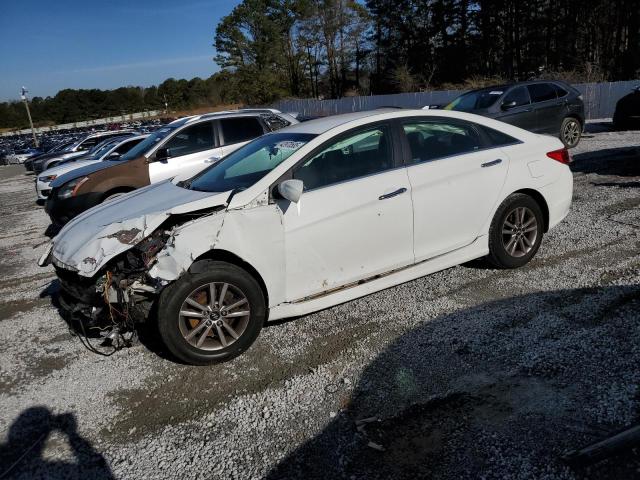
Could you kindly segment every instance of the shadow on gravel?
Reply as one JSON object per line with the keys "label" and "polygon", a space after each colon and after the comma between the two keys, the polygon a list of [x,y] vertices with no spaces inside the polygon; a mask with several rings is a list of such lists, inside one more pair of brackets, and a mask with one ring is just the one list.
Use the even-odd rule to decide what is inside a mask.
{"label": "shadow on gravel", "polygon": [[543,292],[496,301],[428,320],[390,345],[363,371],[348,405],[315,437],[295,450],[267,475],[267,479],[304,479],[346,478],[368,479],[587,478],[612,479],[637,478],[640,458],[638,451],[607,460],[588,469],[572,470],[560,460],[561,454],[605,437],[608,433],[640,419],[640,348],[640,328],[640,285]]}
{"label": "shadow on gravel", "polygon": [[638,141],[638,146],[613,148],[598,150],[577,154],[572,156],[573,160],[571,167],[571,171],[589,174],[593,173],[601,175],[630,176],[640,176],[640,135]]}
{"label": "shadow on gravel", "polygon": [[595,123],[591,122],[586,124],[584,130],[583,137],[591,136],[590,134],[600,133],[612,131],[614,130],[613,123],[611,122],[599,122]]}
{"label": "shadow on gravel", "polygon": [[596,183],[592,183],[593,186],[600,187],[606,187],[629,188],[640,188],[640,182],[636,181],[631,181],[633,182],[608,182]]}
{"label": "shadow on gravel", "polygon": [[[114,477],[104,457],[94,449],[90,442],[78,433],[76,419],[72,413],[54,415],[47,407],[39,406],[26,409],[14,421],[8,431],[6,443],[0,445],[0,478],[91,479],[102,480],[113,479]],[[75,461],[53,460],[46,458],[47,450],[61,450],[61,447],[72,454]]]}

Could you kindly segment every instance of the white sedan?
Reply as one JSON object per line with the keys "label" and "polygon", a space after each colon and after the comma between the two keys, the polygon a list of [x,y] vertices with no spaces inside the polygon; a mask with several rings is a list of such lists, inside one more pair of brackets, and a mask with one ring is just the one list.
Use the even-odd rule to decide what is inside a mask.
{"label": "white sedan", "polygon": [[254,342],[265,321],[302,315],[341,303],[483,256],[498,268],[513,268],[525,265],[538,252],[544,234],[566,217],[571,204],[573,183],[568,154],[559,139],[532,133],[494,120],[465,113],[436,110],[379,110],[330,117],[301,123],[258,138],[187,181],[168,181],[150,186],[85,212],[64,227],[40,262],[55,264],[62,286],[61,304],[83,317],[89,329],[116,325],[116,337],[136,323],[136,311],[157,311],[157,328],[168,349],[180,360],[198,365],[228,359],[246,350]]}

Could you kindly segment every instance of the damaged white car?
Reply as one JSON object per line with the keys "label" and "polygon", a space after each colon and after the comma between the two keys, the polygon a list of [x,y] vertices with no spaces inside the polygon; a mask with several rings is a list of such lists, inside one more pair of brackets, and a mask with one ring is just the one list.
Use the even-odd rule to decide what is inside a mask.
{"label": "damaged white car", "polygon": [[53,262],[61,284],[61,305],[87,327],[110,331],[112,336],[136,329],[138,322],[151,322],[170,351],[181,360],[196,365],[232,358],[247,349],[256,339],[265,321],[306,314],[366,295],[485,255],[497,267],[512,268],[526,264],[537,252],[544,233],[568,215],[572,194],[572,176],[568,167],[569,155],[558,139],[536,134],[490,119],[458,112],[407,110],[379,110],[325,118],[298,124],[258,138],[187,181],[167,181],[146,187],[87,211],[64,226],[40,261],[41,266]]}

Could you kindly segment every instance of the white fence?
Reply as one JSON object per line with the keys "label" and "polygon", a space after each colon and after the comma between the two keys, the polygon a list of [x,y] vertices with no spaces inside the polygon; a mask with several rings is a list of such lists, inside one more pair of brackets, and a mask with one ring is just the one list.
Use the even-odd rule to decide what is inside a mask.
{"label": "white fence", "polygon": [[[296,112],[302,117],[311,117],[324,116],[387,107],[422,108],[423,106],[436,104],[440,105],[448,103],[459,95],[465,90],[447,90],[445,91],[438,91],[407,93],[384,95],[348,97],[330,100],[302,99],[291,99],[278,101],[272,106],[284,112]],[[576,84],[572,85],[583,94],[586,119],[612,118],[616,102],[631,91],[640,81],[630,81]]]}
{"label": "white fence", "polygon": [[[45,127],[39,127],[35,129],[37,133],[56,131],[82,127],[99,126],[112,123],[119,123],[145,119],[159,115],[163,112],[159,110],[152,110],[154,111],[149,111],[127,114],[116,116],[84,121]],[[23,130],[0,133],[1,136],[9,136],[27,134],[31,133],[31,129],[23,129]]]}

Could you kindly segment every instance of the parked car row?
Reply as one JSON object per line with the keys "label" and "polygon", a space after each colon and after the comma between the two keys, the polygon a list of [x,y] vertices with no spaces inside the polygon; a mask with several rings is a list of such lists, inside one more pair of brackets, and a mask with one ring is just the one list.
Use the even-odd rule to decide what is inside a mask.
{"label": "parked car row", "polygon": [[38,200],[44,202],[48,196],[51,190],[51,183],[58,177],[73,170],[102,161],[111,160],[117,160],[135,146],[149,136],[149,134],[142,135],[131,132],[108,137],[87,151],[85,155],[69,157],[55,162],[50,158],[50,167],[36,177],[36,188]]}
{"label": "parked car row", "polygon": [[169,119],[154,119],[150,120],[109,124],[103,127],[82,127],[37,133],[39,148],[33,148],[33,138],[31,134],[26,134],[0,137],[0,164],[17,164],[22,163],[40,154],[50,153],[54,147],[60,151],[62,146],[68,147],[74,142],[100,130],[134,130],[140,133],[148,133],[171,120]]}
{"label": "parked car row", "polygon": [[[181,118],[162,127],[116,158],[104,158],[100,161],[82,162],[71,169],[67,163],[65,172],[46,170],[39,175],[47,192],[41,195],[46,198],[46,210],[54,224],[63,225],[82,212],[103,202],[110,201],[138,188],[170,178],[188,178],[227,155],[247,142],[264,134],[298,122],[292,116],[270,109],[244,109]],[[120,136],[124,132],[108,132],[104,135]]]}
{"label": "parked car row", "polygon": [[533,259],[545,234],[568,214],[572,196],[572,175],[568,167],[570,155],[560,140],[489,118],[453,110],[420,110],[386,109],[335,116],[303,122],[275,110],[254,109],[186,117],[164,126],[115,159],[102,158],[56,175],[50,182],[45,208],[54,223],[64,224],[39,261],[42,266],[53,264],[61,285],[60,304],[83,333],[92,332],[117,345],[121,337],[147,321],[176,358],[195,365],[230,359],[250,348],[266,321],[304,315],[482,256],[499,268],[517,268]]}

